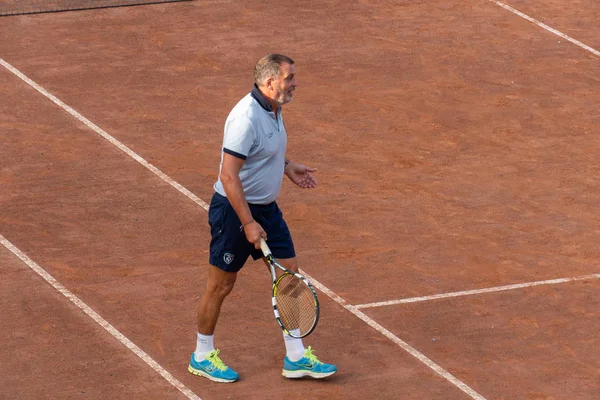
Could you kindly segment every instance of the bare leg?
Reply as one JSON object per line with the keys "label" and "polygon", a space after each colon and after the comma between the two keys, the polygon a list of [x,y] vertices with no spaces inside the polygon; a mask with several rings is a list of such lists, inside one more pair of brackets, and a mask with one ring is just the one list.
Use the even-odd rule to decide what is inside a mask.
{"label": "bare leg", "polygon": [[217,267],[211,265],[209,271],[206,289],[199,303],[198,310],[198,332],[204,335],[210,335],[214,334],[215,327],[220,313],[222,303],[233,288],[238,274],[234,272],[227,272],[222,270]]}
{"label": "bare leg", "polygon": [[[295,258],[283,259],[277,259],[277,262],[283,266],[287,269],[293,272],[298,272],[299,268],[297,258],[293,257]],[[269,266],[267,260],[263,257],[262,259],[265,264],[268,268]],[[276,267],[276,272],[277,276],[281,275],[282,272],[278,269]]]}
{"label": "bare leg", "polygon": [[[286,346],[286,356],[291,360],[296,361],[303,357],[305,349],[303,344],[302,339],[295,338],[285,333],[283,333],[285,348]],[[298,272],[299,267],[298,266],[297,258],[291,258],[289,259],[277,259],[278,262],[287,269],[294,272]],[[278,269],[275,270],[278,277],[283,273]],[[264,257],[263,260],[268,268],[268,263]]]}

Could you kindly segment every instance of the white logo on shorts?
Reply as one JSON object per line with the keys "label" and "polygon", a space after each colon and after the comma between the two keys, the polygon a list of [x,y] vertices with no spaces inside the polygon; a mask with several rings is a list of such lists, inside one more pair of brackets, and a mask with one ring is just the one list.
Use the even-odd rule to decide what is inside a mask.
{"label": "white logo on shorts", "polygon": [[225,253],[223,257],[224,260],[226,264],[230,265],[232,261],[233,263],[234,258],[234,254],[229,253]]}

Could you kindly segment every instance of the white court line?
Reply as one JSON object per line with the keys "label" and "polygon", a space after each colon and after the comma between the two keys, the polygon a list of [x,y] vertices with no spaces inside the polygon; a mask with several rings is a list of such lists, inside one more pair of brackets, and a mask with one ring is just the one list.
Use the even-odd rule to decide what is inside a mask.
{"label": "white court line", "polygon": [[473,399],[480,400],[486,400],[485,398],[449,372],[401,339],[379,324],[352,305],[313,278],[305,272],[300,272],[317,288],[348,311],[399,346],[411,355],[416,358],[434,371],[439,375],[453,384]]}
{"label": "white court line", "polygon": [[[0,64],[67,112],[99,134],[122,151],[140,163],[183,194],[208,211],[208,204],[203,201],[180,184],[175,181],[131,150],[123,144],[87,119],[40,86],[4,60],[0,58]],[[323,292],[357,317],[365,322],[370,326],[378,331],[430,368],[436,373],[450,382],[475,400],[487,400],[463,382],[458,379],[418,351],[381,326],[321,284],[317,281],[311,278],[311,282]]]}
{"label": "white court line", "polygon": [[481,289],[463,291],[446,293],[427,296],[409,298],[387,301],[361,304],[354,306],[358,309],[370,308],[377,307],[410,303],[428,301],[440,299],[473,295],[496,292],[547,285],[594,279],[600,279],[600,274],[593,274],[570,278],[563,278],[510,285]]}
{"label": "white court line", "polygon": [[488,0],[511,12],[531,22],[552,33],[600,57],[600,51],[597,50],[553,28],[519,11],[514,8],[503,3],[495,0]]}
{"label": "white court line", "polygon": [[184,394],[189,400],[202,400],[196,395],[183,384],[162,367],[147,354],[104,319],[97,313],[75,295],[67,289],[46,271],[0,234],[0,243],[26,264],[58,291],[101,326],[111,335],[118,340],[164,378],[168,382]]}
{"label": "white court line", "polygon": [[37,84],[3,59],[0,57],[0,64],[50,100],[71,115],[94,131],[126,154],[132,158],[183,194],[202,207],[208,211],[208,204],[203,201],[197,196],[174,180],[112,136],[103,130],[69,106]]}

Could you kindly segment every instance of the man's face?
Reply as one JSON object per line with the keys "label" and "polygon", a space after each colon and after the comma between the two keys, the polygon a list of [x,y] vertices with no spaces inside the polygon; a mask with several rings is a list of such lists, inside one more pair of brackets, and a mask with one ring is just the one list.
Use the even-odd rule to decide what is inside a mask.
{"label": "man's face", "polygon": [[280,74],[277,78],[273,78],[271,82],[273,94],[271,98],[280,105],[288,103],[292,100],[294,91],[297,85],[295,75],[295,66],[287,63],[282,63],[280,67]]}

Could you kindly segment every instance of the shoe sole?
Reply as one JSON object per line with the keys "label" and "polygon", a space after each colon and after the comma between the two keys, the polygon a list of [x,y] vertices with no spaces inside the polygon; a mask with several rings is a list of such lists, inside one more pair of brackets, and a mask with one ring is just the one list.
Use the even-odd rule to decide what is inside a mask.
{"label": "shoe sole", "polygon": [[328,377],[336,373],[338,371],[334,371],[325,373],[317,373],[309,371],[304,371],[300,370],[296,371],[283,370],[282,373],[283,376],[290,379],[295,379],[305,377],[310,377],[316,379],[320,379]]}
{"label": "shoe sole", "polygon": [[227,383],[231,383],[237,381],[235,380],[229,380],[215,377],[202,370],[196,369],[189,365],[188,367],[188,371],[193,375],[205,377],[211,380],[216,382]]}

